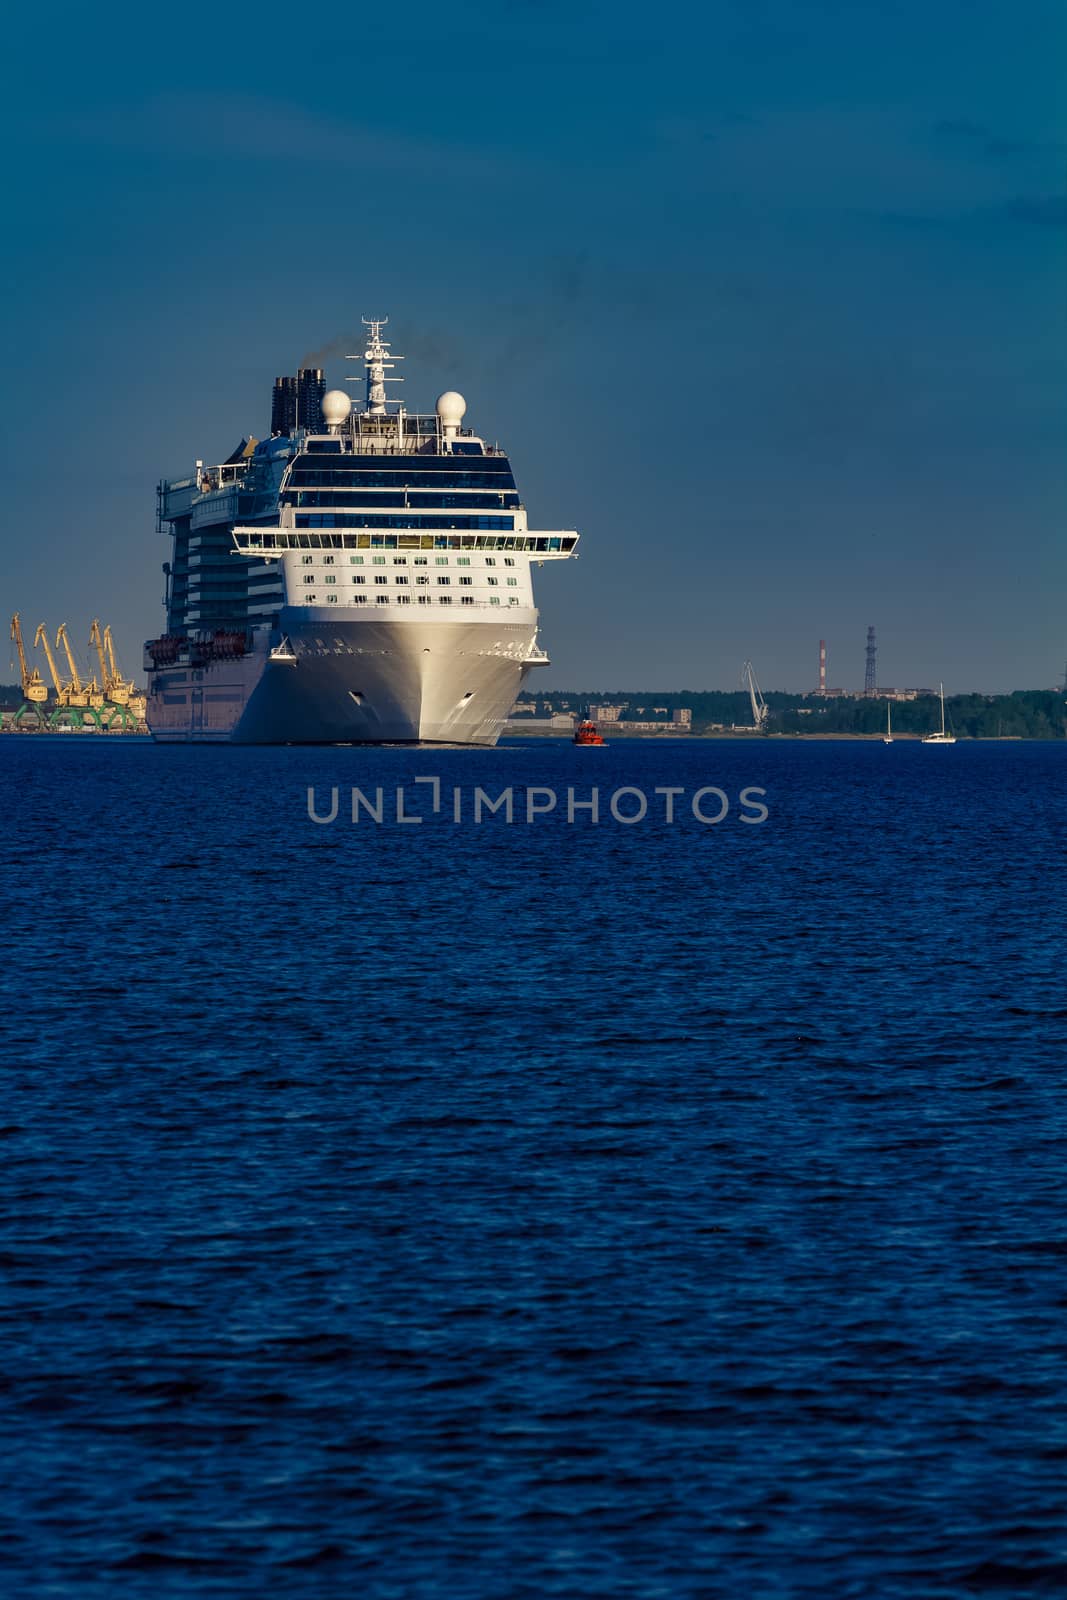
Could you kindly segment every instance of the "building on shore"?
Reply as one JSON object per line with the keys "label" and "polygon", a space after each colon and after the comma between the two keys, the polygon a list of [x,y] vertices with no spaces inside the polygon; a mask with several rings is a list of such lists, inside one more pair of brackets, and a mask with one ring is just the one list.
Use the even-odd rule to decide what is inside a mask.
{"label": "building on shore", "polygon": [[673,720],[640,720],[620,719],[616,725],[617,732],[622,735],[633,733],[654,733],[674,735],[691,732],[691,723]]}

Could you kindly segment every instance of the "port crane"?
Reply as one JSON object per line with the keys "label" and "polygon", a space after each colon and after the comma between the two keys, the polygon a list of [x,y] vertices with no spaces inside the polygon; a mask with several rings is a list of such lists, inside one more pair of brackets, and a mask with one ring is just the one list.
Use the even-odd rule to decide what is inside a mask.
{"label": "port crane", "polygon": [[130,721],[144,720],[146,705],[144,696],[137,693],[135,682],[123,678],[117,667],[111,628],[108,624],[102,631],[98,619],[94,619],[91,626],[89,643],[96,651],[100,666],[101,678],[108,703],[114,708],[108,722],[120,721],[126,727]]}
{"label": "port crane", "polygon": [[[112,697],[119,704],[125,704],[137,719],[143,721],[146,713],[146,702],[144,694],[138,691],[133,680],[122,679],[117,666],[111,627],[107,625],[104,630],[103,641],[109,663],[111,683],[116,687]],[[126,697],[124,702],[120,697],[123,692]]]}
{"label": "port crane", "polygon": [[768,708],[760,690],[751,661],[746,661],[743,666],[741,678],[742,687],[747,688],[750,698],[754,731],[764,731],[768,716]]}
{"label": "port crane", "polygon": [[94,618],[91,625],[89,640],[90,648],[95,647],[100,667],[100,680],[107,698],[117,705],[125,702],[117,697],[122,691],[122,686],[118,685],[113,686],[111,682],[105,655],[103,636],[101,632],[99,620]]}
{"label": "port crane", "polygon": [[[35,665],[31,672],[28,668],[22,635],[20,614],[16,611],[11,622],[11,637],[16,645],[20,669],[22,690],[25,701],[32,705],[40,705],[47,701],[48,689]],[[22,716],[20,711],[16,716]]]}
{"label": "port crane", "polygon": [[62,683],[49,643],[45,623],[40,623],[37,628],[34,643],[36,648],[43,646],[54,688],[57,708],[66,708],[69,704],[70,687]]}
{"label": "port crane", "polygon": [[[66,624],[58,629],[56,636],[56,649],[59,650],[61,644],[65,645],[70,677],[61,687],[57,696],[63,705],[81,709],[88,705],[88,697],[82,685],[66,634]],[[49,653],[50,667],[55,671],[54,663]],[[45,634],[45,646],[47,652],[47,638]]]}
{"label": "port crane", "polygon": [[62,645],[66,655],[70,676],[70,691],[67,703],[72,706],[90,708],[97,711],[104,703],[104,694],[93,678],[83,687],[71,648],[67,631],[67,626],[64,622],[59,628],[56,635],[56,650]]}
{"label": "port crane", "polygon": [[111,627],[106,625],[103,636],[103,646],[108,660],[108,682],[112,699],[118,704],[128,704],[135,687],[133,682],[122,677],[117,667]]}

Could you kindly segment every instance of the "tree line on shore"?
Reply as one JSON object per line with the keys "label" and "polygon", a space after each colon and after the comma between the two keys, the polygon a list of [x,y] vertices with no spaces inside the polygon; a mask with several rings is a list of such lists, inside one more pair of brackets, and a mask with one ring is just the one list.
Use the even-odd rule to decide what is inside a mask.
{"label": "tree line on shore", "polygon": [[[946,726],[959,737],[1061,739],[1067,737],[1067,697],[1059,690],[1021,690],[999,695],[968,694],[945,697]],[[689,708],[694,732],[701,733],[719,726],[752,725],[751,705],[746,691],[621,692],[617,691],[560,691],[548,692],[539,699],[558,709],[567,701],[572,710],[583,710],[591,704],[613,704],[627,707],[622,716],[637,720],[666,720],[677,709]],[[773,691],[766,694],[768,733],[874,735],[885,731],[887,702],[884,697],[821,697]],[[891,702],[893,734],[923,735],[938,729],[941,720],[937,695],[925,695],[913,700]]]}

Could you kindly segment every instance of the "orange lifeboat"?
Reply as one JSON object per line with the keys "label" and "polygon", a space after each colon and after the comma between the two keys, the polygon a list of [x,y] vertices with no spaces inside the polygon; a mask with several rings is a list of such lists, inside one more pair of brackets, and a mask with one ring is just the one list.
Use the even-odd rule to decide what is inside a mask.
{"label": "orange lifeboat", "polygon": [[579,725],[574,735],[573,744],[580,746],[603,746],[605,742],[599,733],[595,724],[591,721],[586,720]]}

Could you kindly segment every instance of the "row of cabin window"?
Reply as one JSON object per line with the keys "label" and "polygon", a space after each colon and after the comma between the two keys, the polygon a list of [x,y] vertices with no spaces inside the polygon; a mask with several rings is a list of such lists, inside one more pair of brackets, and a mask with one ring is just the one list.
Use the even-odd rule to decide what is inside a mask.
{"label": "row of cabin window", "polygon": [[[393,574],[392,581],[398,586],[407,586],[410,580],[406,574]],[[451,578],[447,575],[438,575],[436,579],[437,587],[447,587],[451,586]],[[457,578],[459,586],[471,587],[474,582],[473,576],[462,575]],[[315,586],[320,578],[310,573],[304,576],[304,586]],[[417,587],[428,586],[430,582],[429,576],[417,575],[414,580]],[[386,586],[390,580],[387,575],[381,574],[374,577],[375,586]],[[363,574],[355,574],[350,578],[354,585],[364,585],[367,580]],[[326,586],[334,586],[338,583],[336,575],[326,575],[322,580]],[[499,587],[499,579],[490,575],[485,581],[489,587]],[[517,577],[509,576],[505,579],[507,587],[518,587]]]}
{"label": "row of cabin window", "polygon": [[345,510],[366,508],[384,510],[395,507],[421,510],[462,509],[487,512],[496,508],[518,508],[521,502],[516,491],[495,489],[469,493],[438,494],[416,490],[385,490],[361,492],[345,489],[301,489],[289,489],[280,495],[280,505],[307,509]]}
{"label": "row of cabin window", "polygon": [[515,482],[508,468],[486,471],[482,462],[476,471],[459,470],[450,465],[443,471],[366,471],[345,467],[298,461],[294,464],[286,488],[417,490],[449,490],[478,489],[499,491],[516,490]]}
{"label": "row of cabin window", "polygon": [[[395,567],[411,564],[415,566],[428,566],[429,558],[425,556],[393,556],[390,563]],[[301,556],[301,565],[312,566],[318,558],[324,566],[335,565],[335,557],[330,554],[317,558],[309,553]],[[471,557],[458,556],[455,560],[456,567],[468,567],[472,565]],[[364,556],[354,555],[349,557],[349,565],[360,566],[367,564]],[[452,564],[449,557],[435,556],[434,565],[440,567],[446,567]],[[370,558],[370,565],[388,565],[386,556],[377,555]],[[515,567],[517,561],[512,557],[503,557],[503,564],[507,567]],[[485,567],[494,567],[497,563],[496,557],[484,557]]]}
{"label": "row of cabin window", "polygon": [[[375,597],[377,605],[412,604],[412,597],[406,594],[389,596],[380,594]],[[452,604],[452,597],[448,595],[438,595],[420,594],[414,597],[416,603],[426,605],[432,603],[447,605]],[[350,596],[346,604],[361,605],[368,603],[368,596],[360,594]],[[472,606],[476,603],[473,596],[463,595],[458,602],[462,605]],[[518,596],[510,596],[507,600],[508,606],[517,606],[522,604]],[[305,603],[313,605],[318,603],[316,594],[306,594]],[[328,594],[325,603],[337,604],[340,600],[336,594]],[[490,596],[488,603],[495,606],[503,604],[499,596]]]}
{"label": "row of cabin window", "polygon": [[406,531],[421,530],[431,531],[464,530],[514,531],[515,522],[512,516],[444,514],[437,515],[412,512],[396,515],[340,511],[334,512],[312,513],[294,512],[297,528],[392,528]]}

